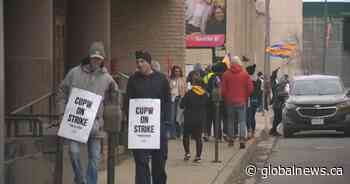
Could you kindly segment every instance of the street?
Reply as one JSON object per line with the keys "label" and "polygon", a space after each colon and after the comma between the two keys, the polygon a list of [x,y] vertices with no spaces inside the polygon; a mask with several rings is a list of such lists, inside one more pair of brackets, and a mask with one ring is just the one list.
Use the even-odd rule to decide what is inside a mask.
{"label": "street", "polygon": [[275,184],[293,183],[304,184],[314,183],[321,184],[328,184],[334,182],[338,184],[345,184],[349,183],[350,177],[347,172],[350,170],[350,163],[349,159],[350,151],[350,138],[344,136],[340,133],[330,131],[299,133],[294,138],[270,137],[258,144],[254,155],[243,167],[240,176],[231,176],[231,182],[226,183],[255,184],[266,184],[264,183]]}

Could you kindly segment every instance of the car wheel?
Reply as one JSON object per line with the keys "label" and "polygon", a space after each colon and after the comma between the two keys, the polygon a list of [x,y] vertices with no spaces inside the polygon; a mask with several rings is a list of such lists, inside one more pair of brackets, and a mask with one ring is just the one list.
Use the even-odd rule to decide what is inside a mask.
{"label": "car wheel", "polygon": [[294,133],[293,129],[292,131],[291,128],[284,126],[283,131],[283,136],[286,138],[292,137]]}
{"label": "car wheel", "polygon": [[346,128],[348,129],[345,129],[344,134],[346,137],[350,137],[350,128]]}

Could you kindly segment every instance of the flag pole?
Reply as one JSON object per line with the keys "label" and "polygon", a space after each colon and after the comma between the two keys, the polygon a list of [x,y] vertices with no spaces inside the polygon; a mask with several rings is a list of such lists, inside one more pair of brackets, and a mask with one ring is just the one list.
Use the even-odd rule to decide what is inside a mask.
{"label": "flag pole", "polygon": [[326,63],[328,48],[327,40],[328,32],[328,4],[327,0],[325,0],[324,5],[324,45],[323,54],[322,73],[325,74],[326,74]]}

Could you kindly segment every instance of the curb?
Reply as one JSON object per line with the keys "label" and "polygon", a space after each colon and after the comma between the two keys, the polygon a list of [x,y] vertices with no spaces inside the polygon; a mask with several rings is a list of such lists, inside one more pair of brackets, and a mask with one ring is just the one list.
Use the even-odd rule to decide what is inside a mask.
{"label": "curb", "polygon": [[210,184],[232,184],[231,178],[238,178],[239,175],[243,172],[242,167],[246,166],[247,165],[250,158],[251,158],[255,151],[257,147],[257,143],[267,138],[268,136],[268,121],[266,118],[270,117],[268,116],[263,118],[265,118],[265,127],[257,133],[256,139],[252,141],[249,141],[246,145],[246,149],[239,150],[232,156],[228,162],[222,169],[222,170],[217,176]]}

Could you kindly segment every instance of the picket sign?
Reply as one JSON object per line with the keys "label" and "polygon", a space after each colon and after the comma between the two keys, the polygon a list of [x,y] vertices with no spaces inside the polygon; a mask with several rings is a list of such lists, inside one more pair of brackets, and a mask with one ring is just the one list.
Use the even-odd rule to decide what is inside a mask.
{"label": "picket sign", "polygon": [[129,149],[160,149],[160,113],[161,109],[160,104],[160,99],[130,99],[129,106],[129,111],[128,146]]}
{"label": "picket sign", "polygon": [[102,98],[102,96],[93,93],[88,91],[76,88],[72,88],[70,96],[68,102],[66,106],[64,115],[62,119],[60,127],[58,132],[58,136],[83,143],[87,142],[96,117],[97,112],[99,108]]}

